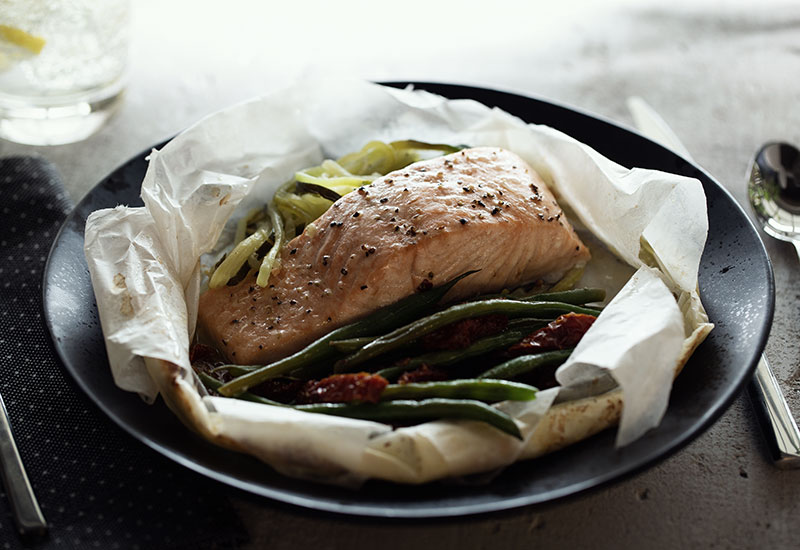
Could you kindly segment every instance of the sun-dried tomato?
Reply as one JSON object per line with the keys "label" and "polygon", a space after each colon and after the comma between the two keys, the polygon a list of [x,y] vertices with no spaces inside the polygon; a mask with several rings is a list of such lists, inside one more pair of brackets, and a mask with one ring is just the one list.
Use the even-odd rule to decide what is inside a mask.
{"label": "sun-dried tomato", "polygon": [[439,369],[433,369],[424,364],[422,366],[414,370],[403,373],[399,378],[397,382],[399,384],[440,381],[444,381],[450,378],[446,371]]}
{"label": "sun-dried tomato", "polygon": [[455,322],[425,336],[421,340],[423,348],[427,350],[450,350],[466,348],[479,338],[497,333],[505,329],[508,323],[508,319],[505,315],[493,314]]}
{"label": "sun-dried tomato", "polygon": [[543,351],[564,349],[574,347],[580,340],[595,320],[595,316],[584,314],[568,313],[560,316],[545,327],[537,330],[509,349],[512,354],[520,354]]}
{"label": "sun-dried tomato", "polygon": [[388,381],[381,376],[363,372],[354,374],[341,374],[333,375],[318,381],[309,381],[298,396],[298,401],[304,403],[348,403],[352,402],[377,403],[384,389],[388,385]]}

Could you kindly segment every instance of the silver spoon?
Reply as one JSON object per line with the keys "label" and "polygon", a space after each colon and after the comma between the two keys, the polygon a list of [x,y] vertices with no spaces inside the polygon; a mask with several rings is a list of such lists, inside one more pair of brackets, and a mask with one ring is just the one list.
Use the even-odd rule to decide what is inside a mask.
{"label": "silver spoon", "polygon": [[[748,181],[748,195],[753,211],[767,234],[775,238],[793,243],[800,258],[800,151],[788,143],[766,143],[756,154],[751,164]],[[776,465],[785,468],[800,468],[800,432],[777,382],[763,354],[757,366],[753,382],[750,387],[750,395],[756,405],[760,406],[762,412],[760,420],[766,423],[770,429],[763,431],[774,434],[774,438],[769,438]]]}
{"label": "silver spoon", "polygon": [[756,153],[751,166],[748,184],[748,193],[751,205],[765,232],[772,237],[792,243],[800,257],[800,150],[788,143],[771,142],[766,144]]}

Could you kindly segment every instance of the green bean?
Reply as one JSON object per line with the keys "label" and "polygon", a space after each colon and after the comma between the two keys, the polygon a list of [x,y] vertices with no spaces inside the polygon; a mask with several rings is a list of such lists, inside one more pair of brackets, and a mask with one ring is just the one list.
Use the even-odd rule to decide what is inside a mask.
{"label": "green bean", "polygon": [[[477,340],[466,348],[436,351],[412,357],[404,363],[399,373],[416,368],[425,364],[429,366],[447,366],[472,357],[481,355],[497,349],[512,345],[526,336],[532,331],[548,324],[549,320],[531,318],[511,319],[506,331]],[[345,353],[355,352],[379,337],[371,336],[330,342],[338,351]],[[394,366],[383,370],[393,372]]]}
{"label": "green bean", "polygon": [[600,302],[605,299],[606,293],[604,289],[596,288],[582,288],[553,292],[541,293],[536,293],[524,295],[519,295],[518,291],[513,291],[510,293],[489,294],[480,296],[475,300],[483,300],[496,298],[522,301],[537,302],[548,301],[568,303],[578,305],[583,305],[589,303]]}
{"label": "green bean", "polygon": [[[236,397],[239,399],[264,404],[274,406],[287,407],[289,406],[249,392],[243,392]],[[219,393],[219,390],[222,385],[222,382],[202,371],[195,371],[200,379],[206,387]]]}
{"label": "green bean", "polygon": [[563,350],[549,351],[536,354],[526,355],[520,356],[500,364],[490,369],[478,376],[478,379],[499,379],[506,380],[511,379],[540,367],[548,366],[564,362],[569,356],[573,350],[572,348]]}
{"label": "green bean", "polygon": [[296,406],[296,410],[383,422],[424,421],[442,419],[469,419],[485,422],[504,432],[517,438],[522,439],[519,429],[512,418],[503,412],[477,400],[433,399],[427,399],[422,401],[409,401],[405,400],[371,404],[354,404],[328,403]]}
{"label": "green bean", "polygon": [[431,332],[454,322],[469,318],[491,314],[504,314],[511,318],[535,315],[537,316],[554,317],[569,312],[584,313],[598,315],[597,310],[558,302],[528,302],[509,300],[494,299],[482,301],[458,304],[400,327],[366,345],[358,351],[338,361],[334,367],[334,373],[350,372],[355,367],[369,360],[407,344]]}
{"label": "green bean", "polygon": [[393,384],[386,387],[381,395],[381,401],[392,401],[400,399],[416,399],[437,398],[470,399],[492,402],[505,400],[526,401],[535,399],[537,391],[535,387],[524,384],[504,380],[478,379],[462,379],[458,380],[402,384]]}
{"label": "green bean", "polygon": [[436,303],[460,280],[477,271],[469,271],[444,284],[429,290],[411,295],[393,304],[380,309],[361,320],[334,330],[291,355],[234,379],[220,387],[219,393],[226,396],[234,396],[270,378],[281,376],[337,355],[336,349],[329,345],[330,342],[384,332],[405,324],[418,317]]}
{"label": "green bean", "polygon": [[550,323],[552,319],[547,319],[523,317],[509,320],[506,330],[509,331],[511,330],[525,332],[523,336],[527,336],[531,332],[543,327]]}
{"label": "green bean", "polygon": [[[519,439],[521,435],[513,419],[504,413],[479,401],[464,399],[428,399],[421,401],[396,401],[374,404],[362,404],[330,403],[290,406],[247,392],[242,392],[235,398],[273,406],[288,407],[305,412],[335,415],[369,420],[382,421],[434,420],[442,418],[459,418],[483,421]],[[196,371],[207,388],[219,392],[222,383],[205,373]]]}
{"label": "green bean", "polygon": [[403,373],[420,367],[424,364],[430,367],[443,367],[453,365],[462,361],[513,345],[521,340],[533,331],[546,325],[550,321],[536,318],[519,318],[510,320],[507,328],[504,332],[485,337],[475,341],[467,348],[437,351],[412,357],[402,363],[379,370],[375,374],[380,375],[390,381],[395,381]]}
{"label": "green bean", "polygon": [[442,367],[449,366],[473,357],[480,356],[495,350],[507,347],[519,341],[529,333],[525,330],[512,330],[485,337],[475,341],[470,346],[461,349],[436,351],[412,357],[401,364],[381,370],[376,373],[386,377],[382,374],[385,370],[390,376],[407,371],[426,365],[430,367]]}
{"label": "green bean", "polygon": [[329,345],[335,348],[338,352],[349,353],[356,351],[377,338],[377,336],[365,336],[363,337],[358,337],[346,339],[330,341]]}
{"label": "green bean", "polygon": [[605,299],[606,293],[605,289],[595,288],[581,288],[557,292],[543,293],[523,298],[524,301],[541,302],[552,301],[580,305],[597,302],[601,302]]}

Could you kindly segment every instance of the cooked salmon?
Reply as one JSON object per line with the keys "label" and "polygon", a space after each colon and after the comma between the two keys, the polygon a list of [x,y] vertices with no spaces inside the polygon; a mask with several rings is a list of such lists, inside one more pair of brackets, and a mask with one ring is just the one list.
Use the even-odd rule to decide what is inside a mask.
{"label": "cooked salmon", "polygon": [[273,273],[268,287],[257,287],[254,274],[237,285],[209,290],[200,297],[198,324],[201,335],[219,348],[231,362],[241,364],[264,364],[291,353],[333,329],[349,323],[417,291],[422,286],[439,285],[469,270],[481,270],[458,283],[446,298],[456,299],[538,280],[555,281],[569,269],[587,261],[590,255],[541,178],[520,157],[506,150],[488,147],[467,149],[457,153],[417,163],[391,173],[337,200],[330,209],[282,249],[280,271]]}

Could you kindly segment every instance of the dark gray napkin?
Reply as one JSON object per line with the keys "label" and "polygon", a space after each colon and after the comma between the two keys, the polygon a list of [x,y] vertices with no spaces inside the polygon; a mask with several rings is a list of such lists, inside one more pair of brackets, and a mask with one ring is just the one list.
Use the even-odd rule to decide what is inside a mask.
{"label": "dark gray napkin", "polygon": [[[64,191],[55,168],[44,160],[30,157],[0,158],[0,378],[0,391],[5,401],[17,444],[50,531],[47,540],[24,543],[31,548],[57,548],[144,549],[157,548],[235,548],[244,539],[243,528],[225,496],[225,488],[171,462],[119,429],[74,385],[53,354],[42,314],[42,275],[49,248],[72,205]],[[5,493],[0,496],[0,548],[25,548],[18,536]]]}

